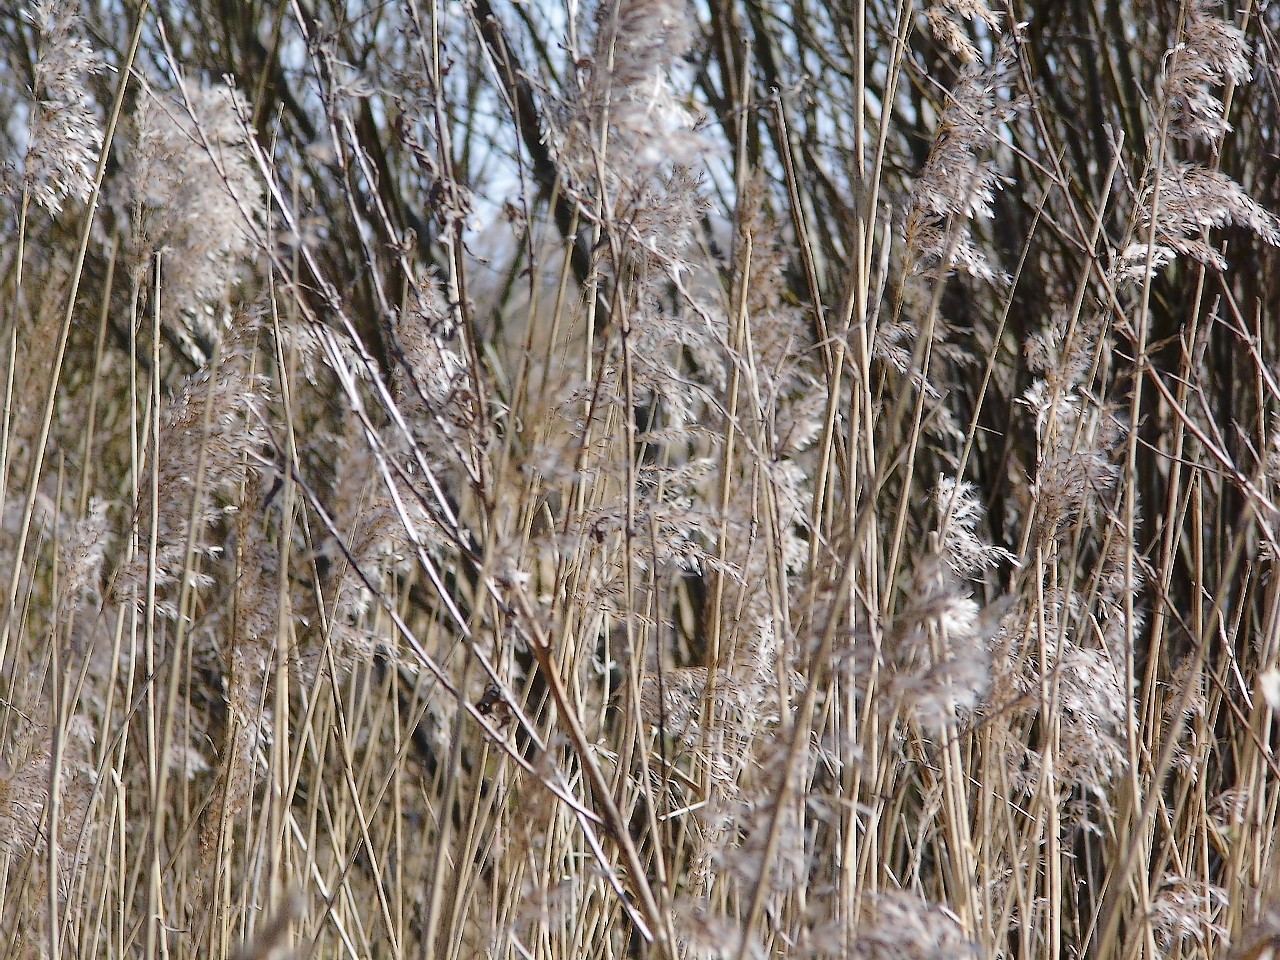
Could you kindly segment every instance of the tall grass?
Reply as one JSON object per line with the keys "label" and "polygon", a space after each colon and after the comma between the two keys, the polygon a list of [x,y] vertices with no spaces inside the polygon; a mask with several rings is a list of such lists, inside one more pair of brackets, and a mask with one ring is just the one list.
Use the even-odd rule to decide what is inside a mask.
{"label": "tall grass", "polygon": [[1280,246],[1280,14],[1268,4],[1140,0],[853,0],[837,5],[708,0],[235,3],[41,0],[0,15],[2,426],[0,439],[0,954],[27,957],[1063,958],[1270,957],[1280,949],[1276,711],[1280,709],[1280,346],[1275,247]]}

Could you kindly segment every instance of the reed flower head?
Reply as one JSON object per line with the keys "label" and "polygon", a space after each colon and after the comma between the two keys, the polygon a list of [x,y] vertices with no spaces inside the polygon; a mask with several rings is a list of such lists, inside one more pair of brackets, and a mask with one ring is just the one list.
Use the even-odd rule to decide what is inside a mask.
{"label": "reed flower head", "polygon": [[1248,62],[1245,35],[1237,26],[1222,19],[1221,4],[1212,0],[1190,0],[1182,40],[1169,52],[1161,85],[1161,91],[1172,133],[1179,138],[1217,144],[1230,128],[1224,116],[1224,105],[1213,89],[1227,83],[1238,84],[1248,81],[1252,72]]}
{"label": "reed flower head", "polygon": [[994,194],[1002,179],[990,155],[1003,127],[1018,114],[1018,102],[1007,97],[1013,77],[1014,54],[1011,47],[1005,47],[991,65],[967,64],[948,96],[929,157],[913,184],[904,229],[909,256],[915,272],[935,267],[944,275],[958,265],[974,276],[992,282],[1003,282],[1008,278],[991,266],[974,244],[967,222],[975,218],[992,218]]}
{"label": "reed flower head", "polygon": [[867,894],[864,898],[865,919],[859,927],[852,956],[857,960],[948,960],[980,956],[980,948],[966,936],[955,914],[943,904],[932,904],[907,891],[887,891],[882,893]]}
{"label": "reed flower head", "polygon": [[103,62],[81,34],[82,23],[73,0],[37,0],[30,12],[40,34],[40,46],[34,68],[33,109],[28,145],[24,160],[23,184],[36,203],[57,214],[67,199],[85,201],[89,197],[103,141],[103,134],[89,90],[90,77],[103,69]]}
{"label": "reed flower head", "polygon": [[252,132],[247,126],[250,113],[239,91],[219,85],[187,88],[189,100],[175,101],[148,88],[140,99],[133,120],[133,142],[122,173],[123,191],[139,217],[134,253],[137,263],[149,263],[159,254],[162,277],[161,295],[166,315],[191,332],[212,342],[223,335],[222,309],[246,277],[259,245],[255,232],[263,217],[263,189],[251,148]]}

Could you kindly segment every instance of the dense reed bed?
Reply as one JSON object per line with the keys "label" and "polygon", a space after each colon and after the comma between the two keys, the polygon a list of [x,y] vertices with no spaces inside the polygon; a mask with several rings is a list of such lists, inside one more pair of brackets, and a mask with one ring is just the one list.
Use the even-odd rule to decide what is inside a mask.
{"label": "dense reed bed", "polygon": [[1037,958],[1271,958],[1280,948],[1276,719],[1280,704],[1280,221],[1280,6],[1248,0],[841,0],[543,0],[35,2],[0,11],[0,383],[0,955],[24,958]]}

